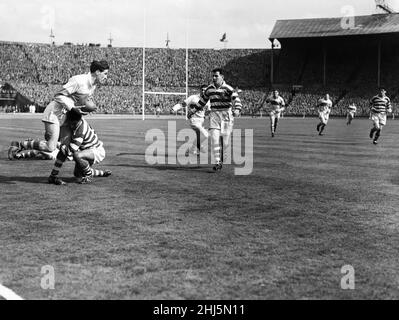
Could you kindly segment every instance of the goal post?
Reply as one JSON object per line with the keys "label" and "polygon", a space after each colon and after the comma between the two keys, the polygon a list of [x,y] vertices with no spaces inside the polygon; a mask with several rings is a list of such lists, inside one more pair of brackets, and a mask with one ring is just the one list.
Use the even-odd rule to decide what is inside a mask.
{"label": "goal post", "polygon": [[[175,96],[185,96],[187,99],[189,92],[188,78],[189,74],[188,69],[189,64],[188,60],[189,56],[188,49],[188,14],[186,21],[186,33],[185,64],[185,92],[179,92],[157,91],[147,91],[145,86],[146,82],[145,69],[146,61],[145,63],[146,57],[146,9],[144,12],[144,34],[143,47],[142,60],[143,58],[142,65],[142,120],[145,120],[145,104],[146,100],[145,99],[146,95],[152,95]],[[185,116],[187,120],[188,110],[186,106],[185,111]],[[169,49],[172,50],[174,49]]]}

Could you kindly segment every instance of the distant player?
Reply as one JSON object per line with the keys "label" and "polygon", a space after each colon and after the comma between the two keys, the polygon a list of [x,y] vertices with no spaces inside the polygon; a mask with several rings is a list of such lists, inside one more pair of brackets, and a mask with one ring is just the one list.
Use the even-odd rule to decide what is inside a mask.
{"label": "distant player", "polygon": [[212,83],[205,89],[201,95],[198,105],[201,108],[205,108],[206,104],[210,101],[210,127],[209,127],[213,153],[216,162],[213,168],[214,171],[221,171],[223,163],[222,159],[224,150],[227,150],[229,143],[231,134],[233,130],[234,118],[240,115],[242,108],[242,104],[237,92],[224,81],[224,71],[220,68],[215,68],[212,72]]}
{"label": "distant player", "polygon": [[92,166],[99,163],[105,159],[105,152],[102,141],[99,140],[97,135],[95,132],[85,119],[83,119],[81,114],[74,112],[68,112],[67,120],[72,132],[70,144],[66,145],[61,145],[60,150],[57,155],[56,161],[53,169],[48,179],[49,184],[63,185],[67,184],[59,178],[59,172],[63,164],[66,160],[68,156],[71,156],[75,162],[74,176],[80,179],[79,183],[84,184],[91,183],[94,176],[107,177],[111,175],[111,171],[108,170],[104,171],[92,169]]}
{"label": "distant player", "polygon": [[[56,148],[59,141],[68,138],[70,134],[69,127],[65,122],[66,113],[74,109],[78,112],[85,114],[88,109],[88,112],[94,111],[95,107],[92,97],[97,84],[105,83],[108,76],[109,66],[107,61],[104,60],[100,61],[93,61],[90,66],[90,73],[74,76],[69,79],[68,83],[64,85],[60,91],[55,94],[53,101],[51,101],[44,111],[42,122],[44,123],[45,131],[44,140],[36,140],[28,139],[16,144],[19,146],[13,148],[11,152],[16,153],[24,149],[33,149],[46,152],[53,152]],[[12,146],[17,143],[13,142]]]}
{"label": "distant player", "polygon": [[271,132],[271,136],[274,137],[276,132],[279,120],[282,115],[282,114],[285,109],[285,103],[284,99],[280,96],[278,90],[273,90],[271,96],[266,98],[261,104],[261,108],[265,102],[270,105],[270,109],[271,109],[269,114],[270,118]]}
{"label": "distant player", "polygon": [[204,92],[208,85],[202,85],[198,94],[190,96],[180,104],[175,105],[173,109],[175,112],[183,108],[188,108],[187,117],[189,121],[191,128],[195,131],[196,135],[196,143],[191,146],[187,153],[191,153],[199,156],[201,152],[206,152],[207,148],[205,145],[209,136],[208,130],[204,128],[205,115],[207,110],[210,106],[209,100],[204,108],[200,107],[199,104],[200,97]]}
{"label": "distant player", "polygon": [[392,111],[390,99],[386,94],[386,90],[384,88],[380,88],[380,93],[372,98],[370,101],[370,119],[373,123],[373,127],[371,130],[369,135],[370,139],[373,139],[373,144],[377,145],[377,141],[380,137],[383,126],[386,125],[387,117],[387,112],[391,113]]}
{"label": "distant player", "polygon": [[316,107],[318,111],[319,115],[320,122],[317,126],[317,132],[318,130],[320,136],[322,136],[325,128],[328,122],[332,107],[332,102],[328,93],[323,98],[319,99],[318,103]]}
{"label": "distant player", "polygon": [[357,110],[357,107],[352,102],[352,104],[348,106],[347,111],[347,125],[350,125],[352,121],[354,118],[355,114]]}

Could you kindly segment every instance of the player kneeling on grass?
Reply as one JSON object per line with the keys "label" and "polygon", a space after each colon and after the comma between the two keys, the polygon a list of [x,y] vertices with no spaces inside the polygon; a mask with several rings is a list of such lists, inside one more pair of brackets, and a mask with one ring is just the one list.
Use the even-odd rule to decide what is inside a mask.
{"label": "player kneeling on grass", "polygon": [[25,150],[19,150],[19,145],[14,142],[13,141],[8,151],[8,156],[9,160],[21,160],[25,159],[40,160],[55,160],[59,151],[58,147],[52,152],[48,152],[36,150],[35,149]]}
{"label": "player kneeling on grass", "polygon": [[48,180],[49,183],[59,185],[65,185],[66,183],[58,177],[59,172],[63,164],[70,154],[75,162],[74,176],[80,179],[79,183],[84,184],[91,183],[94,176],[106,177],[111,175],[111,171],[108,170],[104,171],[92,169],[92,165],[99,163],[105,159],[105,152],[102,141],[99,140],[97,135],[85,119],[83,119],[81,114],[73,110],[67,113],[67,117],[70,128],[72,132],[71,140],[68,146],[66,145],[61,145],[54,167]]}

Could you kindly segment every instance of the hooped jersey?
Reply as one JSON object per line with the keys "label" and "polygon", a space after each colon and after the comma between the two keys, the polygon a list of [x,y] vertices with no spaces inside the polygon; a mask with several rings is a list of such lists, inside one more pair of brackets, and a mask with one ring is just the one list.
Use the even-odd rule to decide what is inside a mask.
{"label": "hooped jersey", "polygon": [[266,102],[270,105],[271,109],[271,111],[276,112],[280,112],[283,107],[285,106],[285,102],[283,98],[280,96],[276,97],[276,98],[272,96],[272,97],[267,98]]}

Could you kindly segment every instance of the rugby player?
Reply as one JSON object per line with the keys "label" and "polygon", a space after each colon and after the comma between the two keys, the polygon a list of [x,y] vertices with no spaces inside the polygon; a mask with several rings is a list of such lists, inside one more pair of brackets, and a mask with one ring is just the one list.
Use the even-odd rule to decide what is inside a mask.
{"label": "rugby player", "polygon": [[104,171],[92,169],[92,166],[99,163],[105,159],[105,152],[103,143],[92,128],[79,112],[73,110],[67,113],[67,121],[72,133],[70,142],[68,145],[62,144],[58,153],[54,167],[48,179],[49,184],[63,185],[67,184],[63,180],[59,178],[59,172],[63,164],[66,160],[68,156],[71,156],[75,162],[74,176],[80,179],[79,183],[84,184],[92,183],[92,176],[101,176],[106,177],[110,176],[112,172],[109,170]]}
{"label": "rugby player", "polygon": [[[242,104],[237,92],[235,92],[233,88],[224,81],[224,71],[220,68],[216,68],[212,70],[212,83],[202,92],[198,104],[199,108],[205,108],[206,104],[210,101],[210,124],[209,128],[214,158],[216,163],[213,168],[214,171],[221,171],[223,163],[222,160],[223,155],[222,152],[228,148],[231,134],[233,129],[234,121],[234,117],[238,117],[240,115],[242,108]],[[222,138],[222,145],[221,142],[221,136]]]}
{"label": "rugby player", "polygon": [[56,149],[58,141],[65,143],[68,139],[70,135],[70,131],[69,127],[65,122],[67,112],[76,109],[84,115],[95,110],[96,108],[92,98],[95,89],[98,84],[102,84],[106,82],[108,76],[109,66],[108,62],[104,60],[98,61],[94,60],[90,66],[90,73],[74,76],[55,94],[54,98],[45,109],[42,120],[45,129],[44,140],[34,139],[36,140],[28,139],[21,142],[12,142],[9,152],[9,158],[13,158],[16,153],[24,149],[33,149],[46,152],[52,152]]}
{"label": "rugby player", "polygon": [[332,103],[332,102],[328,93],[323,98],[319,99],[318,103],[316,107],[318,111],[319,115],[320,122],[317,126],[317,132],[318,130],[320,136],[322,136],[325,128],[328,122],[330,113],[331,113]]}
{"label": "rugby player", "polygon": [[373,139],[373,144],[376,145],[379,138],[381,134],[382,128],[386,125],[387,117],[387,112],[391,114],[392,110],[390,99],[386,94],[385,88],[381,87],[380,89],[380,93],[372,98],[370,101],[370,119],[373,123],[373,127],[371,130],[369,135],[370,139]]}

